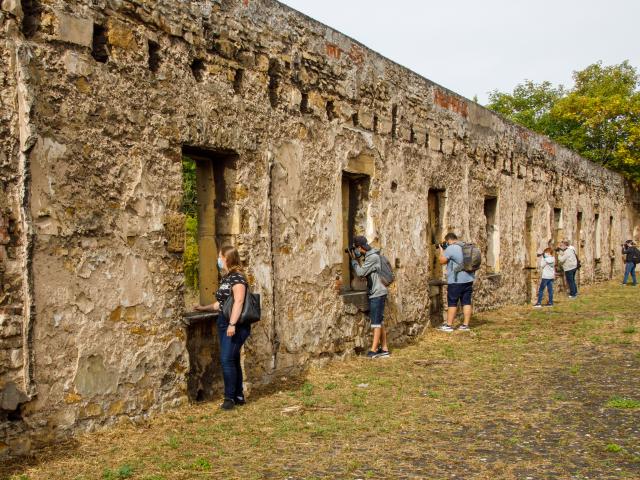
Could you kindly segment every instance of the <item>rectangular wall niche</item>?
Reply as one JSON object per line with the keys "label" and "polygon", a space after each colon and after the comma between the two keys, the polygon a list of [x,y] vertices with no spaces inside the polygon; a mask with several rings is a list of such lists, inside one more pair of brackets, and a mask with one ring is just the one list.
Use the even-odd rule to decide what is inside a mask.
{"label": "rectangular wall niche", "polygon": [[[343,171],[341,187],[342,211],[343,251],[353,244],[353,238],[358,235],[366,235],[367,220],[369,201],[370,180],[374,173],[374,161],[372,156],[362,154],[349,160],[346,167]],[[355,276],[350,266],[349,254],[343,253],[342,276],[342,292],[359,291],[366,290],[366,281]]]}
{"label": "rectangular wall niche", "polygon": [[[342,181],[342,198],[343,242],[344,250],[353,244],[354,237],[358,235],[365,235],[366,231],[367,209],[369,201],[369,195],[370,177],[366,175],[343,172]],[[342,279],[343,291],[366,290],[366,282],[355,276],[350,266],[350,261],[349,257],[345,252],[344,256],[342,272]]]}
{"label": "rectangular wall niche", "polygon": [[486,233],[485,262],[486,260],[487,272],[494,273],[499,271],[499,263],[500,243],[499,228],[497,220],[498,208],[498,201],[497,197],[490,196],[485,198],[484,203],[485,229]]}
{"label": "rectangular wall niche", "polygon": [[574,245],[576,249],[576,254],[580,255],[582,247],[582,230],[583,216],[583,212],[579,211],[578,210],[576,220],[576,228],[574,241]]}
{"label": "rectangular wall niche", "polygon": [[439,263],[439,253],[437,245],[443,241],[444,235],[444,220],[445,190],[429,189],[428,194],[428,228],[427,233],[428,237],[429,265],[429,278],[441,277],[442,269]]}
{"label": "rectangular wall niche", "polygon": [[[214,150],[185,146],[183,150],[183,212],[186,217],[186,243],[183,257],[185,277],[185,303],[188,309],[195,303],[210,304],[214,302],[219,280],[217,261],[219,248],[227,244],[235,244],[234,240],[240,229],[239,209],[235,203],[237,155],[233,152]],[[187,331],[187,347],[190,358],[190,368],[188,380],[188,391],[191,398],[198,401],[212,399],[219,395],[220,371],[218,363],[218,344],[213,321],[208,320],[190,325]]]}
{"label": "rectangular wall niche", "polygon": [[533,203],[527,203],[525,217],[525,234],[524,238],[525,242],[525,267],[530,268],[535,268],[537,259],[536,252],[535,232],[533,227],[535,214],[535,207]]}
{"label": "rectangular wall niche", "polygon": [[601,227],[600,215],[596,213],[594,220],[594,241],[595,255],[594,259],[596,263],[600,263],[601,259],[602,250],[601,239],[602,236]]}
{"label": "rectangular wall niche", "polygon": [[553,241],[556,246],[563,238],[564,232],[562,224],[562,208],[553,208],[553,222],[552,229]]}
{"label": "rectangular wall niche", "polygon": [[439,251],[436,245],[443,241],[445,227],[444,220],[446,193],[444,190],[434,189],[429,189],[427,201],[428,219],[427,235],[428,267],[428,277],[430,282],[434,282],[429,285],[430,305],[430,320],[433,326],[442,322],[443,306],[443,288],[435,282],[438,280],[442,280],[442,267],[439,263]]}

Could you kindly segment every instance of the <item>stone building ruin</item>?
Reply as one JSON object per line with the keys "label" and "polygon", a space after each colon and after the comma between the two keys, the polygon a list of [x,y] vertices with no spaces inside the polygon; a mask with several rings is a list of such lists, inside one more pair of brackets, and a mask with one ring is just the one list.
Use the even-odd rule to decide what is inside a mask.
{"label": "stone building ruin", "polygon": [[366,349],[365,297],[358,279],[352,279],[343,250],[356,232],[374,240],[396,267],[397,279],[390,294],[387,316],[394,345],[408,341],[442,318],[443,276],[432,245],[450,230],[480,244],[486,256],[474,300],[481,309],[528,301],[535,286],[535,254],[551,241],[569,237],[580,249],[582,285],[611,278],[621,272],[620,242],[640,235],[640,196],[623,178],[378,55],[357,42],[273,0],[21,0],[1,0],[0,21],[0,457],[23,454],[40,445],[126,417],[136,419],[186,402],[217,397],[220,391],[212,320],[186,322],[184,267],[185,219],[181,210],[183,155],[194,157],[197,166],[201,299],[210,299],[217,280],[214,256],[223,241],[239,246],[255,290],[261,293],[264,318],[254,329],[243,360],[253,385],[300,372],[311,363],[350,356]]}

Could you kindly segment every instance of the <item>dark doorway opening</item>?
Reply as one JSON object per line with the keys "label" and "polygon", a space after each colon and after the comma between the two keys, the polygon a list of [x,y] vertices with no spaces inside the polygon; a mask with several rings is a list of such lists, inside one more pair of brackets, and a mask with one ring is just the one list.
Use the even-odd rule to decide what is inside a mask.
{"label": "dark doorway opening", "polygon": [[[185,277],[185,304],[188,311],[197,303],[204,305],[214,303],[219,280],[217,261],[219,248],[227,244],[234,244],[235,237],[239,232],[239,214],[234,202],[234,193],[236,186],[236,168],[238,157],[235,152],[187,146],[183,148],[183,212],[185,216],[186,243],[183,257]],[[187,314],[191,319],[187,328],[187,346],[190,358],[190,367],[188,379],[188,393],[191,399],[196,401],[209,400],[218,396],[221,377],[219,362],[219,350],[215,320],[216,314]]]}

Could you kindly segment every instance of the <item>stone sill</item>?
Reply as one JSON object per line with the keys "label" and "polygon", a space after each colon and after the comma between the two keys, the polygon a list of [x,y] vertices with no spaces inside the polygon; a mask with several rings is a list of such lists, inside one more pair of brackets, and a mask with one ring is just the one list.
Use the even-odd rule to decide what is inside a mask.
{"label": "stone sill", "polygon": [[485,277],[486,278],[491,281],[497,281],[501,280],[502,276],[502,274],[498,273],[490,273],[488,272]]}
{"label": "stone sill", "polygon": [[351,304],[356,306],[360,311],[365,312],[369,310],[368,300],[368,296],[366,291],[362,291],[344,290],[340,294],[345,304]]}
{"label": "stone sill", "polygon": [[199,323],[210,321],[214,321],[218,318],[218,313],[212,312],[199,312],[196,311],[192,312],[188,312],[184,313],[182,319],[183,323],[187,326],[192,326]]}
{"label": "stone sill", "polygon": [[433,279],[435,280],[430,280],[428,283],[429,286],[443,286],[448,285],[448,282],[446,280],[438,279]]}

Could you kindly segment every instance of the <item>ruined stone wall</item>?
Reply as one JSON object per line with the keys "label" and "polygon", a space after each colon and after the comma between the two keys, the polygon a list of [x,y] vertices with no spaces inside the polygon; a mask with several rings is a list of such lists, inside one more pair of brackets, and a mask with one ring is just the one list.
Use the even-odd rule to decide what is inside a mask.
{"label": "ruined stone wall", "polygon": [[[480,271],[475,301],[480,309],[527,301],[531,284],[524,245],[527,202],[534,205],[533,248],[539,251],[555,233],[554,208],[562,208],[559,233],[575,241],[577,211],[582,212],[582,284],[620,272],[621,262],[617,249],[613,261],[594,261],[595,214],[599,213],[601,242],[616,245],[633,230],[638,214],[629,196],[634,194],[620,177],[408,71],[346,37],[271,0],[156,2],[137,0],[85,1],[42,0],[22,2],[26,15],[20,30],[10,12],[3,12],[2,51],[2,135],[3,216],[33,228],[33,238],[16,228],[15,242],[25,242],[20,264],[33,280],[33,315],[16,308],[2,322],[29,322],[32,342],[12,334],[16,346],[27,345],[33,358],[31,399],[21,404],[16,415],[3,421],[8,448],[18,452],[16,425],[30,433],[20,441],[45,442],[125,416],[135,418],[185,401],[189,358],[181,317],[185,309],[181,253],[169,248],[181,205],[181,158],[184,145],[238,154],[233,183],[227,186],[234,234],[255,289],[262,294],[263,320],[255,326],[244,357],[251,383],[301,371],[311,361],[351,355],[366,348],[366,316],[334,288],[343,266],[343,172],[364,167],[371,179],[358,226],[397,266],[397,281],[391,289],[386,321],[395,345],[419,334],[429,322],[428,282],[443,275],[427,270],[433,254],[428,237],[427,197],[430,188],[444,190],[444,229],[486,246],[484,197],[497,196],[496,226],[499,254],[495,272]],[[21,48],[25,95],[33,104],[28,116],[19,119],[15,67],[10,60]],[[20,215],[20,188],[27,192],[24,216]],[[31,293],[28,287],[18,283],[11,291]],[[29,176],[19,176],[20,161],[28,167]],[[17,295],[12,304],[21,305],[26,297]],[[2,355],[14,347],[0,343]],[[11,269],[11,261],[3,257],[3,268]]]}

